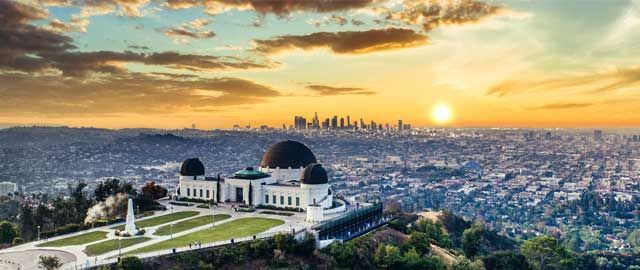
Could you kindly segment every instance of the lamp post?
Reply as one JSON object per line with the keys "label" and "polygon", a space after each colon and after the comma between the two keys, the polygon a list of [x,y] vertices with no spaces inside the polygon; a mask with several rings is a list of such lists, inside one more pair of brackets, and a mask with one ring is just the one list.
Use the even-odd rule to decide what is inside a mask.
{"label": "lamp post", "polygon": [[214,227],[215,219],[214,211],[214,207],[213,203],[210,203],[210,207],[212,216],[212,228]]}
{"label": "lamp post", "polygon": [[40,228],[41,228],[39,224],[37,227],[37,239],[39,242],[40,238]]}
{"label": "lamp post", "polygon": [[122,237],[118,237],[118,243],[119,257],[121,256],[121,241]]}

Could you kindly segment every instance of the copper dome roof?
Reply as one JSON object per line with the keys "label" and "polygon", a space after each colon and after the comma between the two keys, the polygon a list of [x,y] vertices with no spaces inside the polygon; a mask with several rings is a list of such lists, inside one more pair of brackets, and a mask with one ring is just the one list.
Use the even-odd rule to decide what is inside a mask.
{"label": "copper dome roof", "polygon": [[270,146],[267,150],[263,157],[260,165],[261,167],[278,168],[300,168],[316,162],[316,157],[308,147],[301,143],[296,141],[286,140]]}
{"label": "copper dome roof", "polygon": [[202,163],[198,158],[190,158],[185,160],[182,164],[181,168],[180,173],[183,176],[203,176],[205,173],[204,165]]}
{"label": "copper dome roof", "polygon": [[302,173],[300,183],[313,185],[318,184],[328,184],[328,176],[326,170],[319,164],[314,163],[307,166]]}

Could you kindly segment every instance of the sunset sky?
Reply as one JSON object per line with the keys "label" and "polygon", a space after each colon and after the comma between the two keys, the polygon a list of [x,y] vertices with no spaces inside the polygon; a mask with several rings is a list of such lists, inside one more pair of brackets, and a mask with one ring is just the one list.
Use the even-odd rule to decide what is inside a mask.
{"label": "sunset sky", "polygon": [[[640,120],[640,1],[509,1],[349,0],[84,0],[0,0],[0,126],[42,124],[116,128],[135,127],[180,128],[196,123],[199,128],[228,128],[235,124],[266,124],[278,127],[292,124],[294,114],[311,117],[317,111],[321,117],[350,115],[352,119],[394,123],[398,118],[417,126],[489,127],[639,127]],[[450,121],[436,122],[432,110],[443,106],[452,111]]]}

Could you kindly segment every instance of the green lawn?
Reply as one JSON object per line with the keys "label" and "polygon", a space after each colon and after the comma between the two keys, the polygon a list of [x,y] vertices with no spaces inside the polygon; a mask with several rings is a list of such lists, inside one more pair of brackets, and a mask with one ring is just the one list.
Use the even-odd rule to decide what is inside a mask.
{"label": "green lawn", "polygon": [[[151,227],[171,222],[177,220],[195,216],[200,213],[197,211],[183,211],[181,212],[177,212],[170,214],[155,217],[135,222],[137,228],[142,228]],[[125,226],[121,224],[120,226],[112,227],[112,229],[123,230]]]}
{"label": "green lawn", "polygon": [[[87,246],[84,252],[89,256],[95,256],[103,254],[111,251],[118,250],[119,244],[117,239],[114,239],[106,241]],[[120,241],[121,248],[124,248],[140,243],[150,240],[150,238],[146,237],[137,237],[135,238],[122,238]]]}
{"label": "green lawn", "polygon": [[47,242],[37,245],[39,247],[60,247],[84,244],[97,241],[99,240],[106,239],[107,232],[103,231],[96,231],[92,232],[74,236],[52,241]]}
{"label": "green lawn", "polygon": [[[178,222],[178,223],[174,224],[173,229],[173,233],[177,233],[208,224],[211,224],[212,220],[212,215],[207,215],[205,216],[201,216],[194,218]],[[170,225],[165,225],[157,229],[154,235],[164,236],[162,235],[171,235],[171,230]],[[215,215],[215,222],[229,218],[230,218],[230,215],[224,214],[219,214]]]}
{"label": "green lawn", "polygon": [[234,238],[246,237],[263,232],[273,227],[283,224],[285,222],[275,219],[251,217],[253,218],[243,218],[217,225],[213,228],[209,228],[205,229],[169,240],[164,241],[128,252],[127,254],[135,254],[186,246],[196,241],[199,241],[204,244]]}

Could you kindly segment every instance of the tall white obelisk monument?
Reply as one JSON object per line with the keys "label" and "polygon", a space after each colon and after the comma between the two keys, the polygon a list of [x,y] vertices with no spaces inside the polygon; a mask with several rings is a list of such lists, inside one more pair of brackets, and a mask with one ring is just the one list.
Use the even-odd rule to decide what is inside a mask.
{"label": "tall white obelisk monument", "polygon": [[133,235],[137,234],[138,230],[136,229],[135,222],[135,217],[133,209],[133,202],[131,198],[129,198],[128,201],[128,206],[126,219],[125,232],[126,232],[133,236]]}

